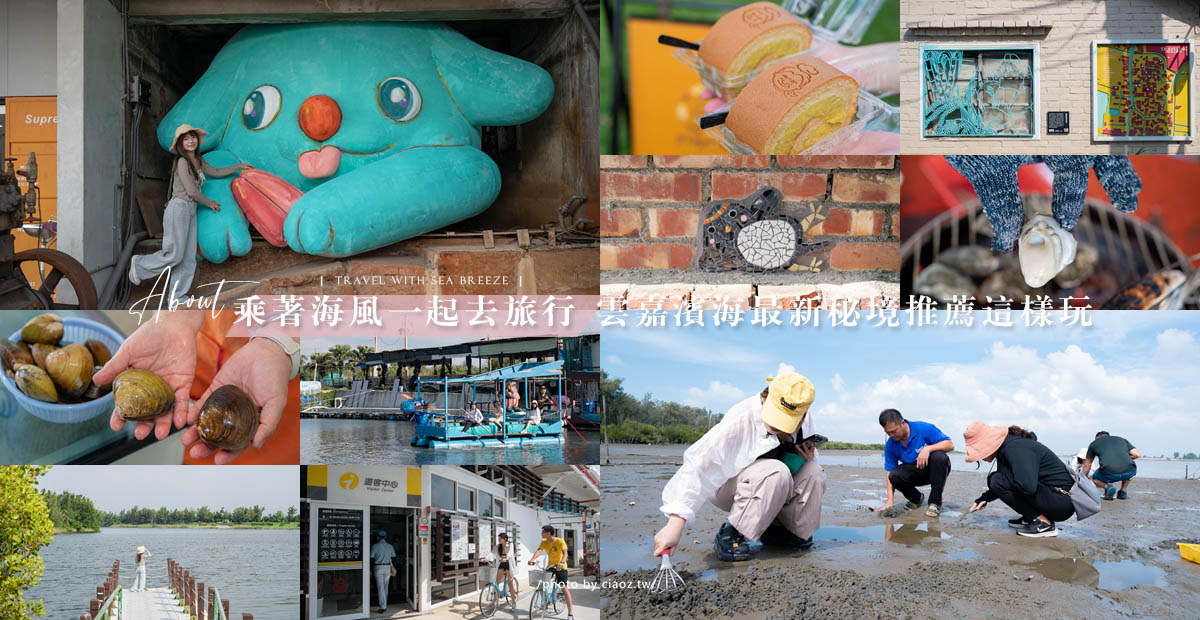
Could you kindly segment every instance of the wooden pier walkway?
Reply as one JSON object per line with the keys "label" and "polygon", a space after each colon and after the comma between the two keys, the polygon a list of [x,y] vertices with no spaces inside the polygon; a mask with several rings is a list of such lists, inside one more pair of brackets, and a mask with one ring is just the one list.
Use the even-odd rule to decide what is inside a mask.
{"label": "wooden pier walkway", "polygon": [[123,597],[123,620],[191,620],[169,588],[152,588],[139,591],[124,590]]}

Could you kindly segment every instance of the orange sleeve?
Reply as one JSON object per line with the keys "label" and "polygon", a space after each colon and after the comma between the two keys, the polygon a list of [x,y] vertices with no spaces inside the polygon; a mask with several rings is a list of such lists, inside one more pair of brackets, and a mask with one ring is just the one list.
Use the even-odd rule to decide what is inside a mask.
{"label": "orange sleeve", "polygon": [[[197,336],[197,358],[195,378],[191,390],[191,398],[195,400],[202,396],[220,368],[229,357],[248,342],[250,338],[225,336],[235,321],[235,312],[222,310],[215,319],[210,311],[205,313],[205,319]],[[289,382],[287,401],[280,422],[275,431],[262,448],[248,447],[233,464],[238,465],[299,465],[299,375]],[[184,464],[214,465],[213,455],[203,459],[195,459],[189,456],[190,446],[184,451]]]}

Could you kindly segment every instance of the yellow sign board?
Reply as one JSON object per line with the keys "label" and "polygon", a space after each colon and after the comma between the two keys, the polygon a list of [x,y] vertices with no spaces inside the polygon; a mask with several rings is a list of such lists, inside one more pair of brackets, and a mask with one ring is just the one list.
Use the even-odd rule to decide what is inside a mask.
{"label": "yellow sign board", "polygon": [[[42,222],[57,220],[56,198],[57,194],[57,179],[56,156],[58,118],[55,97],[11,97],[5,99],[5,118],[4,149],[5,157],[16,158],[15,166],[19,170],[24,170],[30,152],[35,153],[38,166],[39,209]],[[38,239],[19,231],[15,231],[15,251],[20,251],[39,247]],[[26,277],[35,286],[40,285],[42,278],[32,263],[27,263],[22,267]],[[27,190],[27,183],[21,177],[20,186],[23,193]]]}

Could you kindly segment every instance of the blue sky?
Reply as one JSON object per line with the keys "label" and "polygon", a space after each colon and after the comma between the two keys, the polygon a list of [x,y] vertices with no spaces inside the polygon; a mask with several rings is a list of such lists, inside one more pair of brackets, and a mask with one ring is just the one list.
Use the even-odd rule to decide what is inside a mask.
{"label": "blue sky", "polygon": [[38,488],[54,491],[69,491],[90,497],[98,509],[115,512],[136,506],[157,508],[165,506],[170,509],[207,506],[214,509],[222,507],[230,509],[243,506],[263,505],[267,513],[285,509],[289,506],[299,506],[299,468],[295,466],[150,466],[128,465],[98,466],[83,465],[79,466],[55,466],[39,480]]}
{"label": "blue sky", "polygon": [[1027,328],[1020,325],[1011,328],[981,327],[984,312],[977,312],[975,327],[874,327],[860,320],[858,328],[828,327],[824,312],[821,327],[753,326],[746,321],[735,327],[723,326],[644,328],[631,327],[602,329],[603,366],[610,375],[622,378],[627,392],[639,398],[650,392],[655,399],[676,401],[720,411],[765,386],[764,379],[786,363],[813,380],[817,397],[812,409],[819,432],[839,441],[883,442],[876,415],[884,408],[896,407],[908,418],[933,422],[960,444],[962,428],[977,418],[991,424],[1018,424],[1032,429],[1057,453],[1074,453],[1102,429],[1128,438],[1147,455],[1200,450],[1200,313],[1176,312],[1092,312],[1092,327],[1062,326]]}

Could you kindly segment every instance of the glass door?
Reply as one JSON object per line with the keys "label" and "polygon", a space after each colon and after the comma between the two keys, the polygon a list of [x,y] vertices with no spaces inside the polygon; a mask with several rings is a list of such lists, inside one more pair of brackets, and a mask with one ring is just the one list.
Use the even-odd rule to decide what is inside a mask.
{"label": "glass door", "polygon": [[406,599],[411,609],[417,610],[418,596],[418,570],[419,560],[418,556],[419,548],[418,515],[416,510],[405,511],[404,522],[404,527],[407,534],[405,554],[402,566],[403,572],[401,576],[402,582],[407,584],[406,593]]}
{"label": "glass door", "polygon": [[367,550],[369,507],[315,503],[312,507],[313,516],[310,520],[310,565],[317,569],[310,572],[309,591],[317,594],[312,600],[311,617],[315,619],[348,620],[366,618],[368,614],[369,576],[367,568],[368,557]]}

